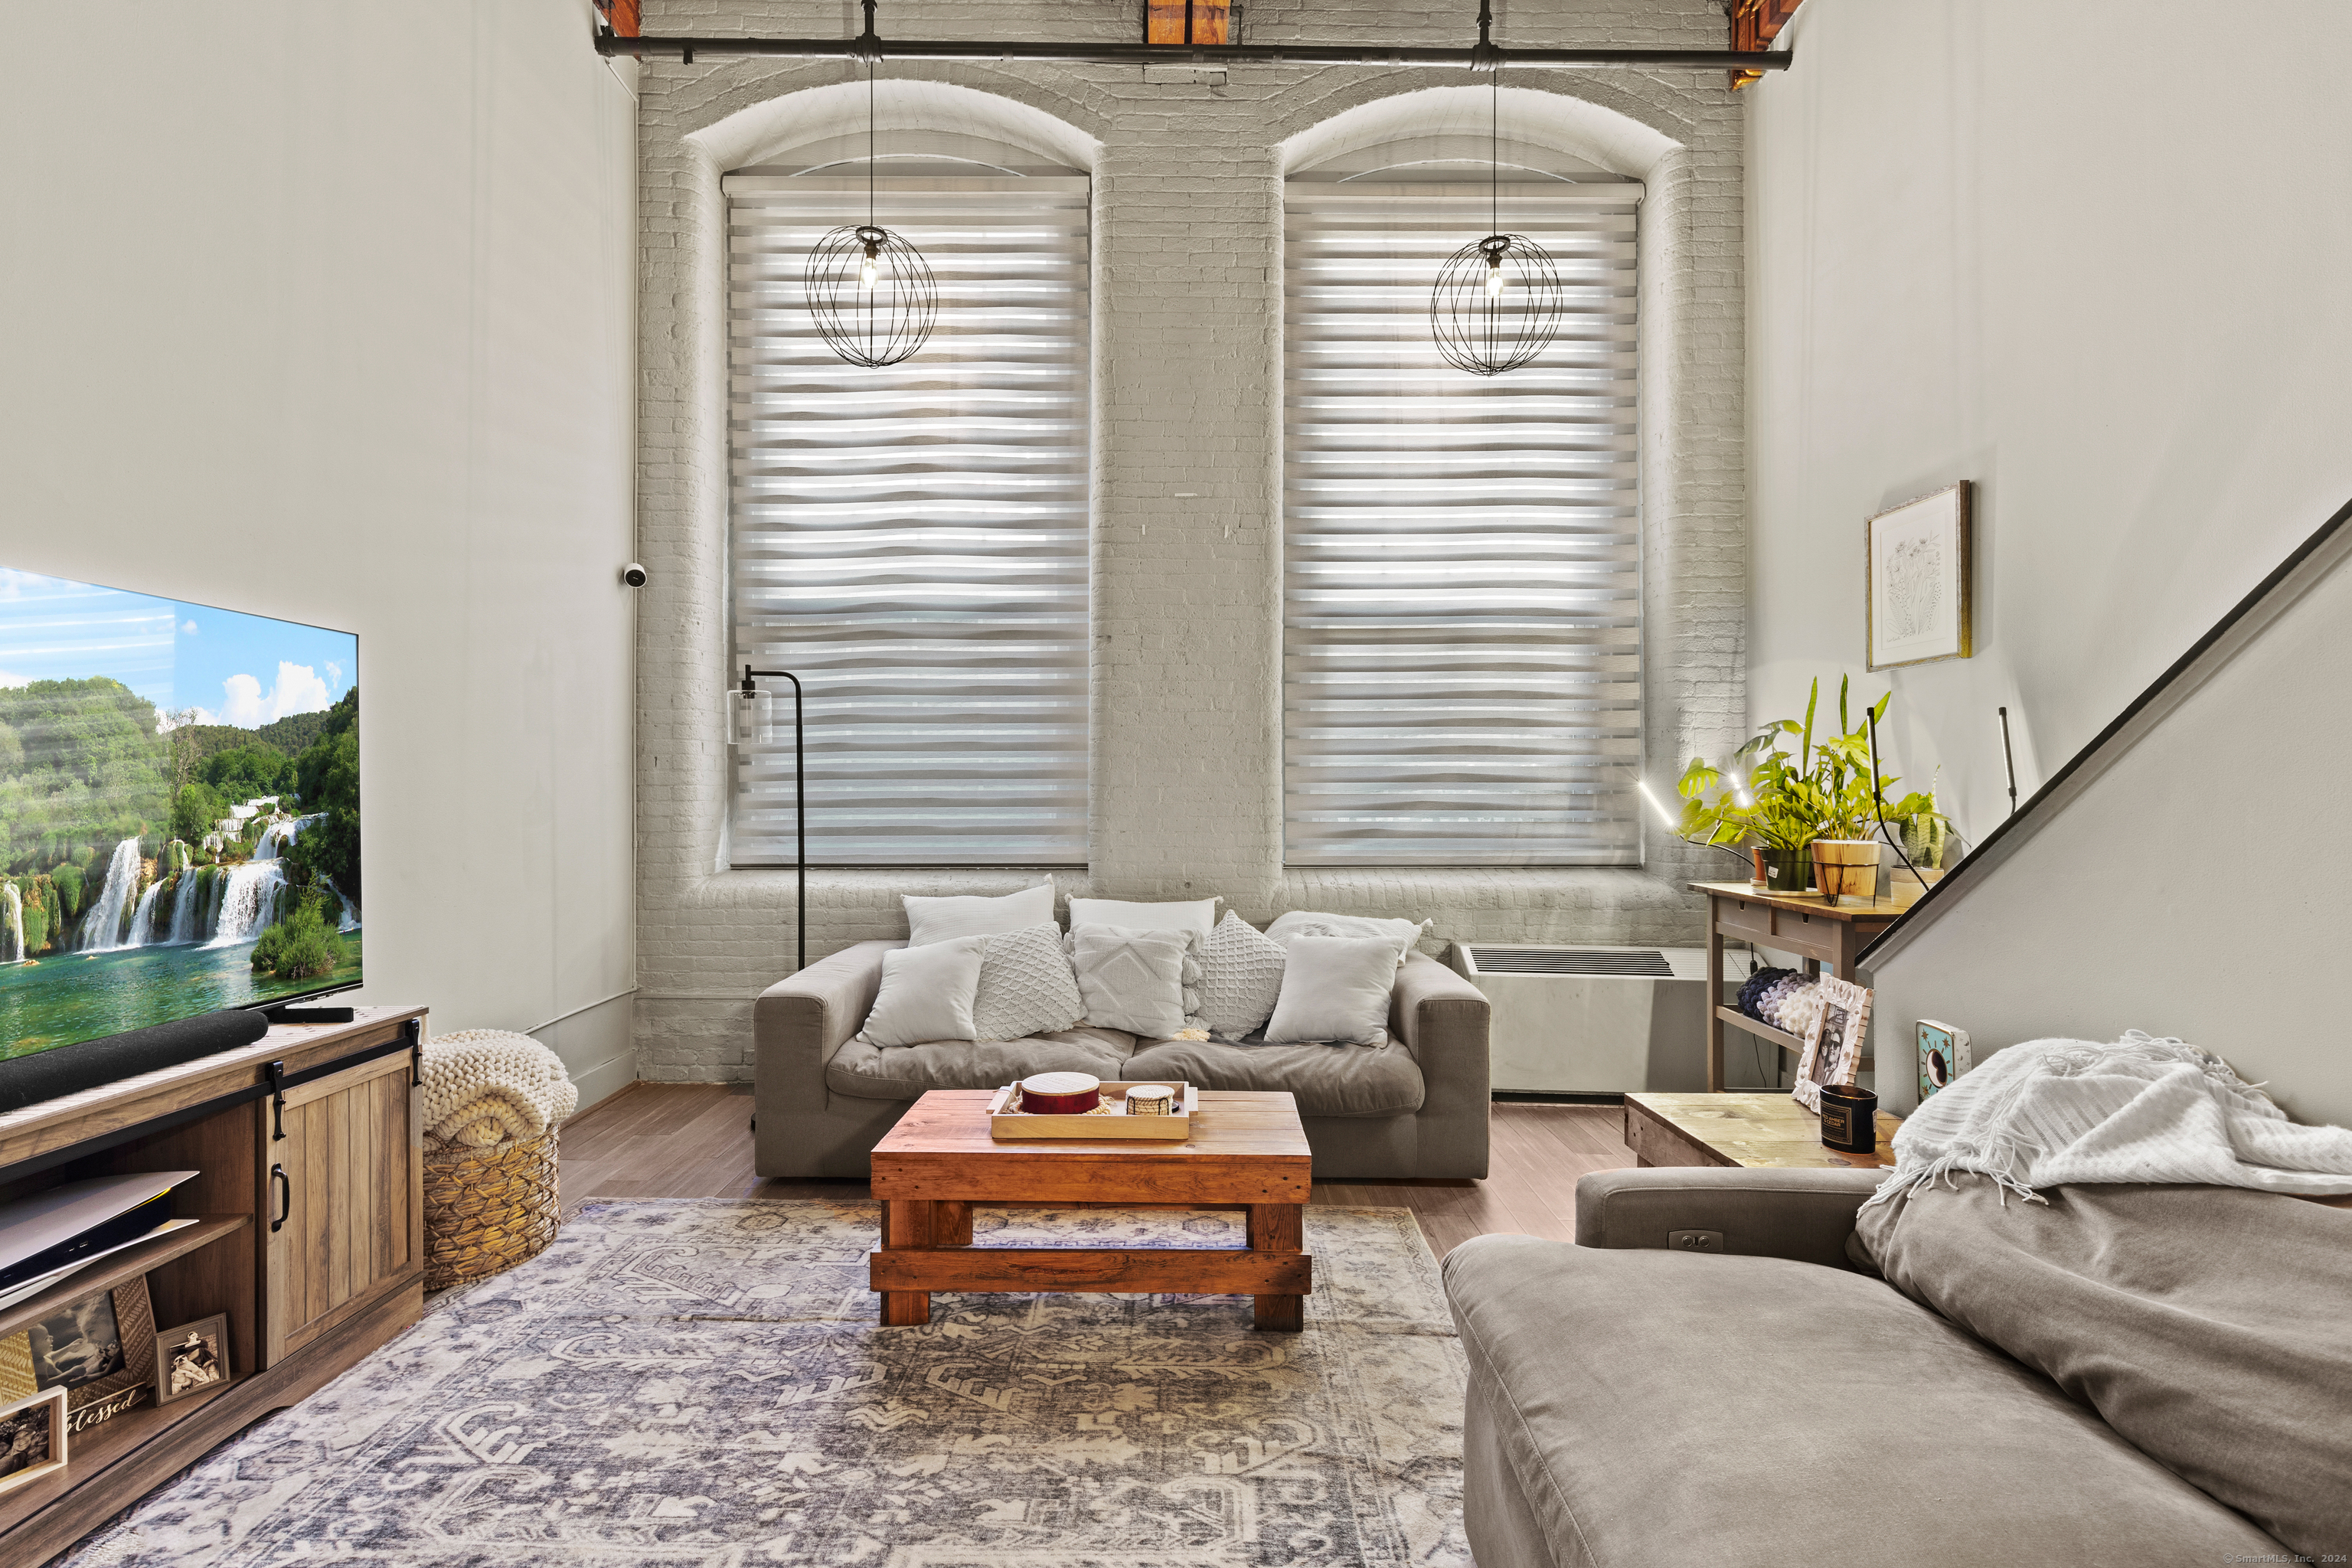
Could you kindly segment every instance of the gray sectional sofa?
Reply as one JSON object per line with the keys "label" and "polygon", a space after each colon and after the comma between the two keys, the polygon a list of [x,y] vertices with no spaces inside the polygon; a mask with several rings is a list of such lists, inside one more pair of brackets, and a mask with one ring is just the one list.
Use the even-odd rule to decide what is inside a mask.
{"label": "gray sectional sofa", "polygon": [[873,942],[846,948],[767,990],[754,1005],[755,1168],[764,1177],[866,1177],[872,1147],[918,1097],[930,1089],[992,1089],[1044,1070],[1078,1070],[1105,1079],[1181,1079],[1203,1089],[1287,1090],[1297,1097],[1318,1179],[1484,1178],[1488,1169],[1488,1003],[1483,994],[1446,965],[1417,952],[1407,955],[1392,995],[1389,1042],[1382,1046],[1237,1046],[1209,1042],[1141,1040],[1116,1030],[1086,1027],[1014,1042],[939,1042],[883,1049],[856,1038],[879,989],[883,952],[905,943]]}
{"label": "gray sectional sofa", "polygon": [[[2047,1561],[2075,1568],[2312,1561],[2352,1549],[2352,1342],[2342,1333],[2352,1271],[2352,1213],[2234,1187],[2059,1187],[2048,1204],[2007,1200],[1980,1177],[1929,1188],[1855,1219],[1883,1172],[1678,1169],[1614,1171],[1581,1179],[1575,1246],[1517,1236],[1481,1236],[1448,1255],[1443,1277],[1467,1359],[1465,1521],[1479,1568],[1781,1567],[1812,1562],[1931,1568]],[[1669,1246],[1675,1232],[1713,1232],[1719,1253]]]}

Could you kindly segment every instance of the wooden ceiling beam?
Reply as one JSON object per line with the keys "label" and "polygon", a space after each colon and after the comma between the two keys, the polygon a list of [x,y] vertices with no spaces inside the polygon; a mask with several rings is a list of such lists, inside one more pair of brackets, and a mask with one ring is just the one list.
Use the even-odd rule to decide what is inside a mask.
{"label": "wooden ceiling beam", "polygon": [[[1737,51],[1766,51],[1799,8],[1802,0],[1738,0],[1730,17],[1730,47]],[[1738,70],[1730,73],[1732,86],[1736,89],[1760,79],[1760,71]]]}

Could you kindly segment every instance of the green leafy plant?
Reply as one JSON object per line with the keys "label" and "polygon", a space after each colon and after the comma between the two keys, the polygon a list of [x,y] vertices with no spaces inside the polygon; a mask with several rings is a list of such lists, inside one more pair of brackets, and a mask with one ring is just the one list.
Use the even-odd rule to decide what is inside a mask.
{"label": "green leafy plant", "polygon": [[[1774,850],[1796,851],[1819,839],[1862,839],[1874,831],[1882,804],[1889,820],[1933,810],[1932,797],[1916,794],[1887,804],[1885,792],[1898,780],[1871,769],[1868,719],[1883,719],[1891,701],[1891,690],[1866,710],[1864,723],[1852,721],[1848,680],[1842,679],[1838,700],[1838,733],[1816,739],[1814,731],[1821,682],[1813,681],[1802,722],[1785,719],[1769,722],[1735,753],[1735,766],[1744,765],[1748,777],[1744,790],[1703,758],[1693,758],[1677,784],[1685,803],[1677,831],[1688,841],[1727,847],[1750,837]],[[1782,749],[1783,738],[1799,740],[1795,754]]]}

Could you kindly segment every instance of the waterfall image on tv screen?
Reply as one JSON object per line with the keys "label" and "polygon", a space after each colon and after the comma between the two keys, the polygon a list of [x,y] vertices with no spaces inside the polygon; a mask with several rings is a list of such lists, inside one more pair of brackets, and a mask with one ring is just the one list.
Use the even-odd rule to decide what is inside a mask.
{"label": "waterfall image on tv screen", "polygon": [[357,638],[349,633],[0,568],[0,1059],[205,1013],[358,984],[362,963]]}

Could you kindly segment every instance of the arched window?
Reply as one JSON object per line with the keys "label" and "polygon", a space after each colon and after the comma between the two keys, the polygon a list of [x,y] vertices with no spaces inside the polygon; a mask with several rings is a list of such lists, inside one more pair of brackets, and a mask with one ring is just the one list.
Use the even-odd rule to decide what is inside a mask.
{"label": "arched window", "polygon": [[[1642,752],[1641,578],[1635,225],[1643,186],[1561,152],[1465,132],[1385,142],[1292,174],[1286,186],[1285,860],[1294,866],[1618,866],[1640,862],[1637,781]],[[1431,338],[1431,288],[1448,255],[1489,233],[1491,161],[1500,161],[1499,228],[1532,237],[1553,255],[1569,301],[1565,330],[1535,363],[1481,378],[1446,365]]]}
{"label": "arched window", "polygon": [[[817,332],[803,292],[809,249],[827,229],[866,222],[867,134],[856,130],[727,174],[732,605],[736,666],[793,669],[806,682],[811,860],[834,864],[1067,864],[1086,861],[1088,630],[1088,177],[980,136],[887,132],[873,170],[877,220],[920,248],[939,284],[938,325],[924,349],[901,363],[873,370],[835,358]],[[774,745],[738,749],[731,858],[735,864],[789,863],[793,851],[793,752],[788,727]]]}

